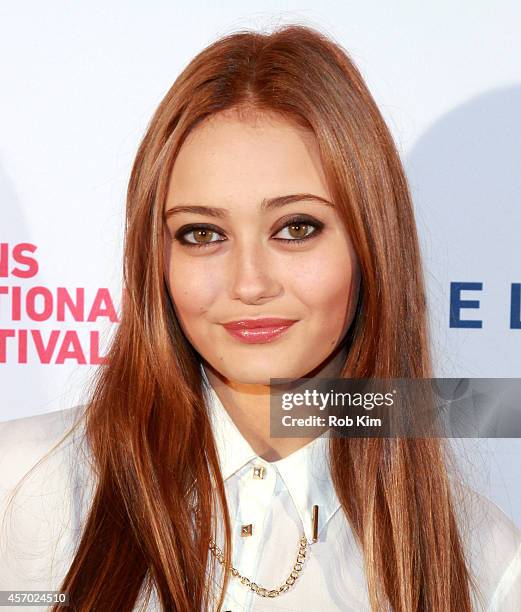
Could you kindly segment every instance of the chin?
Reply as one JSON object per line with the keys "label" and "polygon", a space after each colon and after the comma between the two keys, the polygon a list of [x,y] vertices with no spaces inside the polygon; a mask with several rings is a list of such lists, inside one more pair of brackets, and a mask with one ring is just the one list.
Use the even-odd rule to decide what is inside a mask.
{"label": "chin", "polygon": [[243,384],[257,384],[270,385],[270,378],[280,378],[297,379],[303,376],[305,369],[297,368],[287,360],[279,365],[275,363],[255,363],[255,360],[239,364],[235,367],[230,367],[229,361],[227,369],[228,371],[227,377]]}

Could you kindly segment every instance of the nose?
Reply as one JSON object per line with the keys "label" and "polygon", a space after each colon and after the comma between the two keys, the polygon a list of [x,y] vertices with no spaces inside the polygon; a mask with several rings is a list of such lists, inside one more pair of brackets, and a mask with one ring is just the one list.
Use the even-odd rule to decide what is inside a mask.
{"label": "nose", "polygon": [[281,293],[283,288],[277,273],[278,268],[273,262],[273,253],[259,241],[250,240],[247,244],[243,243],[237,246],[231,254],[231,272],[230,291],[232,299],[239,299],[246,304],[255,304],[267,299],[277,297]]}

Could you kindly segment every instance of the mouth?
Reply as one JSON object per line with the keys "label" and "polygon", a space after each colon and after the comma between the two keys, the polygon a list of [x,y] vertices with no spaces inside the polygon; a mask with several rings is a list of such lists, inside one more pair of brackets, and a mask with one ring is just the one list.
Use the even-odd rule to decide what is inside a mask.
{"label": "mouth", "polygon": [[285,333],[293,324],[297,322],[296,320],[276,318],[264,318],[260,319],[249,319],[234,321],[228,323],[224,323],[223,326],[230,335],[239,340],[245,343],[251,344],[260,343],[268,343],[277,339]]}

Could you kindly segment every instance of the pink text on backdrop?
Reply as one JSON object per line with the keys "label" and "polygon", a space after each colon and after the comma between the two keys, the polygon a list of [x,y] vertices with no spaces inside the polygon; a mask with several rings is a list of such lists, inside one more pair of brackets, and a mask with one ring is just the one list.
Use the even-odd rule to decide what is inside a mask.
{"label": "pink text on backdrop", "polygon": [[[18,285],[0,285],[0,319],[5,318],[11,322],[24,322],[28,320],[36,322],[53,322],[94,323],[103,320],[118,324],[119,318],[110,291],[106,288],[98,288],[90,300],[86,299],[85,288],[81,287],[70,290],[65,287],[52,288],[41,284],[30,287],[25,287]],[[17,364],[25,364],[29,362],[30,349],[40,364],[63,364],[68,359],[80,364],[103,364],[105,359],[100,353],[100,331],[89,329],[55,329],[47,330],[18,327],[9,329],[0,329],[0,364],[14,358]],[[38,274],[39,265],[35,255],[38,246],[27,242],[11,245],[7,243],[0,243],[0,277],[13,277],[19,279],[33,278]]]}

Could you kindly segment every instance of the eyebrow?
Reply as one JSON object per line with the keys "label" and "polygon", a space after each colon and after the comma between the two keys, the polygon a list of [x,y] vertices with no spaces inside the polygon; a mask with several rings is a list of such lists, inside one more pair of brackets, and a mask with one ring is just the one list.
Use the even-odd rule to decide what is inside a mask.
{"label": "eyebrow", "polygon": [[[279,208],[291,203],[303,201],[314,201],[334,208],[333,203],[323,197],[306,193],[300,193],[270,198],[266,198],[261,201],[260,208],[262,212]],[[225,218],[229,215],[226,209],[195,204],[189,204],[187,203],[174,206],[164,212],[164,219],[167,219],[175,214],[182,213],[192,213],[205,215],[218,218]]]}

